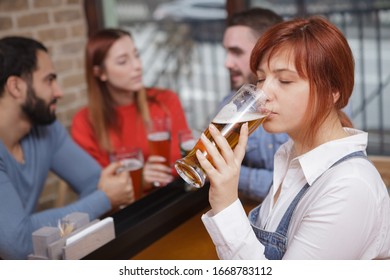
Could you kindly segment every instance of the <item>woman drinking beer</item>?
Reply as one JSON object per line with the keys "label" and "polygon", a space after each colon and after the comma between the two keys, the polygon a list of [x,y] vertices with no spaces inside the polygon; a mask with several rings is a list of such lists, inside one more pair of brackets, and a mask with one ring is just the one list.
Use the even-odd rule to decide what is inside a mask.
{"label": "woman drinking beer", "polygon": [[312,17],[307,19],[295,19],[271,27],[257,42],[251,54],[251,69],[258,77],[257,86],[267,92],[272,108],[272,113],[263,124],[266,131],[274,133],[287,133],[291,139],[279,148],[275,156],[273,186],[262,204],[250,212],[248,219],[237,195],[237,185],[241,162],[244,157],[248,131],[247,126],[242,127],[239,142],[233,152],[226,140],[213,125],[209,128],[217,147],[202,135],[202,140],[213,160],[213,165],[198,151],[197,157],[210,179],[209,201],[212,209],[201,218],[215,244],[220,258],[225,259],[374,259],[390,258],[390,200],[385,186],[378,172],[366,156],[367,133],[353,128],[349,119],[341,110],[347,105],[354,86],[354,62],[351,50],[344,36],[336,27],[321,17]]}
{"label": "woman drinking beer", "polygon": [[[80,110],[74,117],[71,130],[72,135],[76,142],[95,158],[103,167],[110,163],[110,154],[123,147],[141,148],[145,159],[145,165],[143,169],[143,175],[146,186],[150,188],[152,183],[163,186],[172,181],[175,174],[170,164],[181,157],[178,141],[178,131],[188,129],[185,115],[177,95],[170,90],[154,88],[145,88],[142,78],[142,67],[138,52],[130,33],[126,31],[117,29],[104,29],[99,31],[89,39],[86,48],[86,77],[88,88],[88,106]],[[152,124],[151,120],[160,118],[168,119],[170,140],[170,162],[165,158],[157,155],[151,154],[148,139],[148,129]]]}

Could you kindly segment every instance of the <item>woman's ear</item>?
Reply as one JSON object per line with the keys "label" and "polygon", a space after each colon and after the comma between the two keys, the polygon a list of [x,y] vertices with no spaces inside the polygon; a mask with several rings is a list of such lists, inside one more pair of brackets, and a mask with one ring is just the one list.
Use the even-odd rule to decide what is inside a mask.
{"label": "woman's ear", "polygon": [[93,72],[94,76],[98,77],[101,81],[106,81],[107,79],[107,77],[102,70],[100,66],[94,66],[93,68]]}
{"label": "woman's ear", "polygon": [[335,105],[340,98],[340,94],[338,90],[337,92],[334,92],[332,93],[333,97],[333,101]]}

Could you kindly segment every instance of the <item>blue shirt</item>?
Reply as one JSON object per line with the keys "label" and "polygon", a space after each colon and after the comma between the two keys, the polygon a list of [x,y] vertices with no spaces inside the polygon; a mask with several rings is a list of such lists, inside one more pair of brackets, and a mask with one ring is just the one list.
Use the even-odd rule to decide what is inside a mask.
{"label": "blue shirt", "polygon": [[[0,139],[0,258],[7,259],[25,259],[33,252],[32,241],[32,232],[44,226],[57,226],[58,221],[69,213],[76,212],[83,212],[88,213],[91,220],[96,219],[111,209],[110,201],[103,191],[97,190],[97,186],[101,172],[100,165],[72,141],[64,127],[59,122],[55,122],[47,126],[37,126],[32,128],[31,132],[22,139],[21,143],[25,159],[25,164],[17,162]],[[62,208],[51,209],[40,212],[35,212],[38,201],[45,184],[49,171],[51,171],[66,181],[79,196],[79,200]]]}

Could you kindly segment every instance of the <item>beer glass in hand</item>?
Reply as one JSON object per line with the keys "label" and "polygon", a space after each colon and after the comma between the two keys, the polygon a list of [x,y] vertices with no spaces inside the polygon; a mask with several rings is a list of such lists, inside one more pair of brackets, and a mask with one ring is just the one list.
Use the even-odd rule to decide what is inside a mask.
{"label": "beer glass in hand", "polygon": [[[200,137],[200,132],[195,130],[192,130],[194,131],[187,129],[189,130],[182,130],[178,132],[179,144],[182,158],[188,155],[194,147]],[[193,191],[199,188],[197,188],[186,182],[184,186],[185,191]]]}
{"label": "beer glass in hand", "polygon": [[134,195],[135,199],[142,197],[143,191],[143,180],[142,175],[144,163],[144,159],[142,151],[140,148],[121,147],[113,152],[110,157],[112,162],[117,161],[121,162],[122,166],[116,170],[117,173],[128,171],[133,183]]}
{"label": "beer glass in hand", "polygon": [[182,157],[184,157],[188,155],[191,150],[192,150],[200,136],[200,132],[194,131],[187,129],[189,130],[183,130],[179,131],[178,136],[181,154]]}
{"label": "beer glass in hand", "polygon": [[167,160],[163,163],[167,166],[171,166],[170,158],[171,152],[171,140],[170,123],[170,119],[167,117],[156,118],[152,119],[150,125],[148,129],[148,133],[147,137],[149,143],[150,155],[157,155],[165,158]]}
{"label": "beer glass in hand", "polygon": [[[244,123],[248,123],[249,135],[264,121],[271,111],[269,107],[267,95],[261,90],[250,84],[244,84],[222,108],[212,120],[212,124],[216,126],[227,140],[231,148],[234,149],[238,142],[241,127]],[[200,150],[209,161],[213,163],[200,139],[199,139],[195,146],[187,156],[176,161],[175,167],[179,175],[188,183],[193,186],[198,188],[204,185],[206,178],[206,174],[198,162],[195,151]],[[207,128],[204,132],[205,136],[212,142],[214,142]]]}

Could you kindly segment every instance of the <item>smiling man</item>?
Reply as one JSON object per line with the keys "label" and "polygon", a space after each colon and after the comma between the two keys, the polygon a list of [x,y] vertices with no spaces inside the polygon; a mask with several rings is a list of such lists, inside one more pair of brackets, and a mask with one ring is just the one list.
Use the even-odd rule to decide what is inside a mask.
{"label": "smiling man", "polygon": [[[56,226],[58,221],[66,215],[73,212],[87,212],[91,220],[96,219],[112,209],[131,202],[133,198],[132,184],[127,173],[115,174],[118,164],[112,164],[102,171],[98,164],[72,141],[64,127],[56,120],[56,102],[63,96],[56,79],[57,76],[52,62],[45,46],[32,39],[21,37],[5,37],[0,40],[0,259],[26,259],[32,251],[32,232],[44,226]],[[48,175],[50,170],[67,182],[79,196],[79,200],[65,207],[36,212],[36,207]]]}

